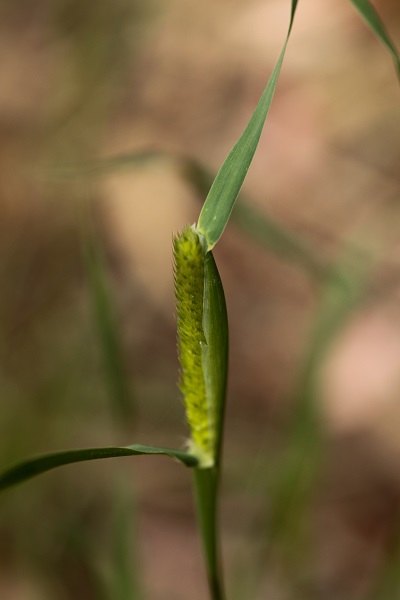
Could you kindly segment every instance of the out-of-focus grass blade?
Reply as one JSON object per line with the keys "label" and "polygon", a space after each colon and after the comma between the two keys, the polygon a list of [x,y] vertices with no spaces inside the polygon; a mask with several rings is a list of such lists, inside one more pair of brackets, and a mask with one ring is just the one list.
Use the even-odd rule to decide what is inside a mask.
{"label": "out-of-focus grass blade", "polygon": [[237,204],[232,215],[232,219],[248,237],[281,259],[289,262],[301,267],[312,275],[317,279],[327,275],[327,266],[318,254],[316,249],[314,249],[294,234],[282,227],[272,220],[268,219],[254,207],[242,202]]}
{"label": "out-of-focus grass blade", "polygon": [[133,412],[133,400],[123,359],[123,353],[116,321],[113,301],[108,284],[103,254],[98,240],[95,236],[89,216],[87,216],[87,226],[82,226],[82,241],[93,309],[93,314],[100,343],[100,349],[103,356],[106,382],[108,386],[113,408],[119,424],[126,425]]}
{"label": "out-of-focus grass blade", "polygon": [[304,542],[304,535],[312,495],[323,457],[323,429],[319,419],[317,403],[318,395],[317,376],[319,368],[326,356],[327,352],[335,337],[359,302],[361,298],[374,262],[370,259],[354,265],[354,256],[347,253],[332,269],[331,276],[322,292],[319,314],[317,318],[308,353],[301,373],[295,399],[295,407],[288,433],[287,450],[276,466],[276,474],[270,487],[270,502],[268,524],[269,544],[277,543],[285,552],[294,565],[306,557],[306,546]]}
{"label": "out-of-focus grass blade", "polygon": [[176,459],[188,467],[193,467],[197,466],[198,462],[197,458],[184,451],[160,447],[143,445],[138,444],[127,446],[77,449],[47,454],[32,458],[19,463],[0,474],[0,491],[23,482],[40,474],[58,467],[75,463],[108,458],[139,455],[164,455]]}
{"label": "out-of-focus grass blade", "polygon": [[110,596],[107,593],[102,575],[97,567],[95,558],[99,548],[93,546],[93,540],[90,539],[90,535],[83,522],[84,516],[75,514],[70,515],[71,518],[62,523],[60,528],[57,533],[57,542],[67,555],[71,555],[80,562],[80,568],[84,569],[89,580],[88,589],[92,590],[91,596],[96,600],[109,600]]}
{"label": "out-of-focus grass blade", "polygon": [[[293,233],[249,204],[248,200],[241,191],[231,217],[232,221],[251,239],[278,257],[301,267],[317,278],[324,276],[327,272],[327,266],[319,255],[318,251],[306,243]],[[153,163],[169,160],[175,162],[183,176],[198,193],[201,203],[208,192],[212,184],[214,177],[210,171],[197,161],[183,155],[157,150],[144,150],[67,166],[52,167],[52,172],[57,173],[61,177],[98,177],[105,176],[118,170],[140,168]]]}
{"label": "out-of-focus grass blade", "polygon": [[391,600],[400,597],[400,524],[397,516],[397,521],[388,550],[376,582],[367,600]]}
{"label": "out-of-focus grass blade", "polygon": [[157,149],[144,149],[102,158],[98,158],[74,163],[50,164],[43,168],[46,178],[55,179],[57,180],[82,178],[101,177],[120,170],[136,168],[145,166],[149,163],[153,163],[157,161],[162,161],[174,156],[173,154]]}
{"label": "out-of-focus grass blade", "polygon": [[131,493],[127,496],[125,486],[119,484],[118,489],[118,497],[116,498],[114,514],[113,571],[111,582],[109,597],[115,600],[139,600],[143,598],[142,587],[140,580],[138,558],[134,542],[135,536],[135,506],[131,499]]}
{"label": "out-of-focus grass blade", "polygon": [[393,59],[398,77],[400,80],[400,55],[394,43],[387,32],[384,24],[372,4],[367,0],[349,0],[355,7],[383,45],[387,48]]}
{"label": "out-of-focus grass blade", "polygon": [[[319,256],[317,250],[307,244],[296,235],[269,218],[249,203],[243,192],[239,192],[238,200],[231,215],[232,222],[251,239],[282,260],[286,260],[303,268],[318,279],[327,274],[327,266]],[[183,175],[193,186],[203,199],[213,182],[212,174],[198,162],[186,160],[183,164]]]}
{"label": "out-of-focus grass blade", "polygon": [[136,536],[136,504],[130,481],[121,478],[119,474],[113,487],[112,518],[110,536],[110,541],[106,545],[97,543],[84,524],[85,510],[78,519],[76,514],[66,521],[59,533],[59,543],[71,554],[78,558],[87,572],[93,592],[90,596],[98,600],[142,600],[143,596],[139,565],[137,559]]}
{"label": "out-of-focus grass blade", "polygon": [[209,250],[213,248],[221,236],[226,225],[255,153],[273,97],[290,35],[298,0],[292,0],[291,15],[287,36],[276,65],[260,99],[243,133],[226,159],[218,173],[203,206],[198,223],[198,229],[206,239]]}

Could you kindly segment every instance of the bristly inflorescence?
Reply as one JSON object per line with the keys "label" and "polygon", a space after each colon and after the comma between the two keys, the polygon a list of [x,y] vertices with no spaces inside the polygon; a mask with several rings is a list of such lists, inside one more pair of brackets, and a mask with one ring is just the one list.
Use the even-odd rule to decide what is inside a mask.
{"label": "bristly inflorescence", "polygon": [[179,386],[184,398],[188,423],[191,431],[191,451],[198,455],[204,467],[212,464],[214,453],[214,423],[212,423],[212,414],[208,406],[202,359],[202,345],[206,343],[203,327],[204,264],[205,258],[205,252],[198,234],[192,227],[188,226],[178,235],[174,238],[173,243],[175,270],[175,292],[177,309],[178,350],[181,369]]}

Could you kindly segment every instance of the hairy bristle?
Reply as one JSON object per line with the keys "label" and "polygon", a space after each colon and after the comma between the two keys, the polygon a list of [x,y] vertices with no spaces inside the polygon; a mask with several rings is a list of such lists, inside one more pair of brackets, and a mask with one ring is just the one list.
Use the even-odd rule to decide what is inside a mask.
{"label": "hairy bristle", "polygon": [[205,253],[198,235],[189,225],[173,241],[175,269],[175,292],[177,308],[178,349],[181,368],[180,383],[179,387],[184,397],[187,417],[191,433],[193,447],[191,451],[197,452],[207,461],[212,459],[214,442],[213,435],[214,426],[210,421],[211,416],[208,408],[202,362],[202,345],[206,342],[203,330],[203,322],[204,265]]}

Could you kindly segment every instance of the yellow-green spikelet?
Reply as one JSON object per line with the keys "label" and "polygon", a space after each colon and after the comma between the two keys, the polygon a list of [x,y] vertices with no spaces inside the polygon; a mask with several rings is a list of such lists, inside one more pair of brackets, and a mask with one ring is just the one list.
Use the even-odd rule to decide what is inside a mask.
{"label": "yellow-green spikelet", "polygon": [[202,344],[206,343],[203,328],[204,261],[205,253],[198,235],[189,225],[180,234],[175,237],[173,242],[175,269],[175,291],[177,310],[178,350],[181,370],[179,387],[184,397],[187,418],[191,433],[191,451],[198,455],[203,466],[207,466],[213,463],[215,439],[212,416],[207,403],[207,397],[202,362]]}

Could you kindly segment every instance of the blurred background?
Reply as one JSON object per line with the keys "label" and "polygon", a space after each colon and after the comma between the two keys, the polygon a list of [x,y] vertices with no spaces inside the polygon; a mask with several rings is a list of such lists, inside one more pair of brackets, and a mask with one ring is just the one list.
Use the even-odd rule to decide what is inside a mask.
{"label": "blurred background", "polygon": [[[248,120],[278,56],[288,25],[289,0],[162,1],[158,0],[2,0],[0,7],[0,467],[34,454],[66,448],[141,443],[182,447],[188,434],[178,390],[171,247],[172,234],[196,219],[210,183]],[[267,125],[232,220],[215,252],[227,298],[231,339],[221,526],[228,599],[315,600],[400,599],[400,308],[399,178],[400,144],[399,91],[392,61],[347,1],[302,0]],[[63,467],[0,496],[0,599],[5,600],[147,600],[203,600],[208,595],[194,515],[190,472],[162,457],[138,457]],[[394,40],[400,40],[400,8],[397,0],[380,0],[376,5]]]}

